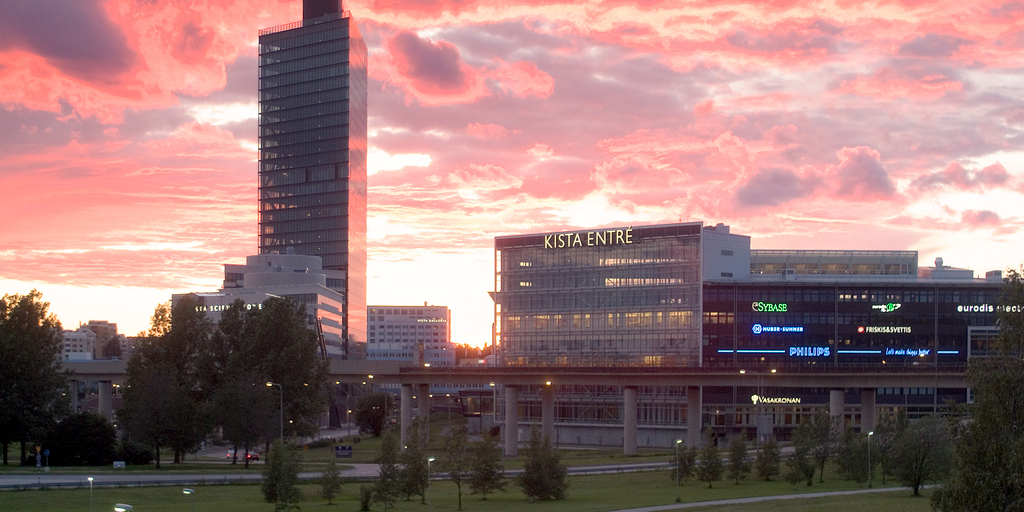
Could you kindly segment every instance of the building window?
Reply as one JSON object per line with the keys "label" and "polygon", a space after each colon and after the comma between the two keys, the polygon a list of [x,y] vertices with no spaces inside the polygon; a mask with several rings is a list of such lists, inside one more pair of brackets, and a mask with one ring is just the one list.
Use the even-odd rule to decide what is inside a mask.
{"label": "building window", "polygon": [[721,275],[721,277],[727,277],[731,278],[733,277],[733,273],[731,272],[722,272]]}
{"label": "building window", "polygon": [[725,249],[721,250],[721,255],[726,256],[733,256],[733,251],[731,250],[723,250]]}

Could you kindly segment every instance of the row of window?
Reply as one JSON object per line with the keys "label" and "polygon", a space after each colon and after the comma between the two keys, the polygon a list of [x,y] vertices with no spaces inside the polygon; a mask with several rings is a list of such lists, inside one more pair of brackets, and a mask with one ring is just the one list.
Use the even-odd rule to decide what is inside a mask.
{"label": "row of window", "polygon": [[704,289],[704,297],[707,302],[746,302],[751,301],[786,302],[867,302],[879,304],[884,303],[931,303],[937,299],[940,303],[969,303],[976,304],[993,303],[998,292],[996,288],[979,290],[923,289],[855,289],[841,288],[837,290],[824,288],[778,287],[729,287],[711,286]]}
{"label": "row of window", "polygon": [[349,49],[349,38],[330,41],[319,44],[299,47],[288,50],[273,51],[260,55],[259,65],[262,66],[300,59],[317,55],[343,51]]}
{"label": "row of window", "polygon": [[277,158],[266,161],[260,161],[260,172],[266,172],[291,169],[312,166],[328,164],[340,164],[348,161],[348,152],[343,150],[336,151],[326,151],[314,154],[290,157]]}
{"label": "row of window", "polygon": [[512,315],[504,317],[502,321],[504,333],[525,330],[594,330],[617,329],[660,329],[694,327],[694,311],[669,311],[667,312],[623,312],[600,314],[567,314],[545,315]]}
{"label": "row of window", "polygon": [[261,225],[260,230],[261,234],[276,234],[307,231],[326,229],[339,229],[347,227],[347,217],[333,217],[329,218],[324,218],[294,221],[285,223],[279,222],[271,224],[267,223]]}
{"label": "row of window", "polygon": [[[259,127],[261,137],[274,137],[280,134],[300,134],[310,141],[319,139],[315,131],[332,126],[349,126],[349,111],[326,116],[320,116],[272,123],[268,121]],[[349,134],[361,132],[355,130],[354,126],[350,126],[348,130]],[[359,116],[353,114],[351,119],[358,120]]]}
{"label": "row of window", "polygon": [[341,180],[332,180],[309,183],[304,183],[261,188],[259,191],[261,199],[271,199],[284,198],[296,196],[306,196],[316,194],[327,194],[346,191],[348,187],[347,181]]}
{"label": "row of window", "polygon": [[259,83],[259,89],[262,90],[268,88],[279,87],[314,80],[337,77],[347,77],[349,74],[349,68],[348,64],[337,65],[296,72],[288,74],[270,77],[260,78]]}
{"label": "row of window", "polygon": [[259,116],[259,122],[261,126],[269,124],[330,115],[335,114],[344,114],[348,112],[349,100],[340,99],[335,101],[317,103],[307,106],[269,112],[261,112]]}
{"label": "row of window", "polygon": [[[348,61],[348,51],[334,51],[336,52],[318,54],[292,60],[283,60],[273,63],[268,63],[259,67],[259,77],[262,78],[270,77],[303,71],[329,66],[347,65]],[[271,58],[267,56],[260,59],[267,60]],[[274,52],[274,56],[279,55]]]}
{"label": "row of window", "polygon": [[266,223],[288,221],[305,219],[322,218],[336,216],[342,216],[346,214],[345,210],[339,206],[326,206],[328,207],[309,208],[301,209],[297,208],[285,210],[260,211],[260,223]]}
{"label": "row of window", "polygon": [[261,246],[286,246],[298,244],[305,244],[326,242],[343,241],[347,240],[347,233],[343,230],[330,230],[328,231],[319,231],[289,234],[285,233],[274,236],[268,235],[260,235]]}
{"label": "row of window", "polygon": [[281,33],[267,35],[260,38],[259,47],[259,52],[261,56],[265,55],[272,58],[272,52],[276,52],[304,46],[313,45],[333,40],[349,39],[349,29],[347,24],[341,24],[337,28],[325,30],[315,30],[305,31],[300,35],[288,37],[289,33],[283,36],[277,36]]}

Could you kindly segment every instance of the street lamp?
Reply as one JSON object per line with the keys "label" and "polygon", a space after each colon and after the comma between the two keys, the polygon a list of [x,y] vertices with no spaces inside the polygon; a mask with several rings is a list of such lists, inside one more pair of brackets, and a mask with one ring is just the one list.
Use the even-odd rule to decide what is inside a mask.
{"label": "street lamp", "polygon": [[86,479],[89,481],[90,489],[90,512],[94,511],[93,510],[93,484],[94,478],[90,476]]}
{"label": "street lamp", "polygon": [[280,389],[279,398],[280,422],[280,438],[283,446],[283,388],[281,384],[271,382],[267,382],[266,385],[268,387],[276,386]]}
{"label": "street lamp", "polygon": [[195,512],[195,496],[196,492],[194,489],[190,488],[183,488],[183,494],[187,495],[191,495],[192,499],[192,512]]}
{"label": "street lamp", "polygon": [[[757,448],[760,449],[761,433],[761,422],[762,410],[761,399],[756,404],[756,443]],[[760,397],[763,393],[763,373],[752,370],[749,372],[756,375],[758,379],[757,394]],[[746,374],[748,370],[741,369],[739,374]],[[771,369],[769,373],[776,374],[776,369]]]}
{"label": "street lamp", "polygon": [[128,504],[118,503],[119,504],[115,504],[114,509],[115,512],[129,512],[133,511],[133,507],[132,506]]}
{"label": "street lamp", "polygon": [[680,470],[681,472],[680,463],[679,451],[682,441],[680,438],[675,441],[675,465],[677,476],[676,480],[677,494],[676,501],[677,503],[681,501],[680,494]]}
{"label": "street lamp", "polygon": [[430,468],[431,464],[435,459],[434,457],[428,457],[427,462],[427,479],[426,486],[424,492],[424,501],[429,502],[426,497],[427,492],[429,489],[430,472]]}
{"label": "street lamp", "polygon": [[875,432],[872,431],[867,432],[868,440],[868,458],[867,456],[868,464],[868,487],[871,488],[872,486],[872,476],[871,453],[871,438]]}

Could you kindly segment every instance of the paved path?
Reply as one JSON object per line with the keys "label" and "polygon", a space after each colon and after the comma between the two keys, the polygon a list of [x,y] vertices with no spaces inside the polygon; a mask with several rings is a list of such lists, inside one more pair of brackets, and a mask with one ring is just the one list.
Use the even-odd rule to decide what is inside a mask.
{"label": "paved path", "polygon": [[753,497],[684,503],[675,503],[668,505],[663,505],[620,510],[611,512],[655,512],[690,508],[752,503],[770,501],[817,498],[833,496],[853,495],[869,493],[888,492],[907,490],[907,487],[888,487],[886,488],[878,488],[844,491],[818,492],[798,494]]}

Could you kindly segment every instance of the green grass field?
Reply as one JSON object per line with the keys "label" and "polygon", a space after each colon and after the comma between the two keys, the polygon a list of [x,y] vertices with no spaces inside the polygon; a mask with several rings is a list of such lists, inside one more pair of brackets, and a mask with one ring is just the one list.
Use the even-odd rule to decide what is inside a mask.
{"label": "green grass field", "polygon": [[[497,492],[483,501],[478,495],[463,494],[463,510],[475,512],[500,512],[522,510],[546,510],[562,512],[595,512],[674,503],[676,488],[666,471],[653,472],[571,477],[567,498],[563,501],[530,503],[515,486],[509,485],[507,492]],[[766,502],[749,505],[731,505],[687,510],[740,511],[769,510],[826,511],[893,509],[922,512],[930,509],[927,498],[911,498],[909,489],[875,494]],[[180,487],[133,487],[129,488],[95,488],[93,498],[95,511],[111,512],[115,503],[129,503],[138,511],[191,511],[191,497],[183,494]],[[0,492],[0,511],[72,512],[89,510],[89,489],[17,491]],[[196,486],[196,511],[252,512],[273,510],[273,505],[263,502],[258,485],[234,485],[230,486]],[[746,482],[736,485],[726,482],[718,482],[713,489],[692,481],[680,488],[683,502],[696,502],[755,496],[794,494],[792,486],[782,482]],[[342,493],[331,506],[318,497],[319,485],[303,485],[304,498],[300,510],[355,511],[359,509],[358,496],[360,483],[346,483]],[[421,505],[417,496],[412,502],[400,501],[394,511],[457,511],[455,487],[450,481],[434,481],[428,493],[429,505]],[[817,492],[856,489],[857,485],[826,474],[826,482],[809,487],[800,484],[796,492]],[[375,505],[372,510],[382,511],[383,507]]]}

